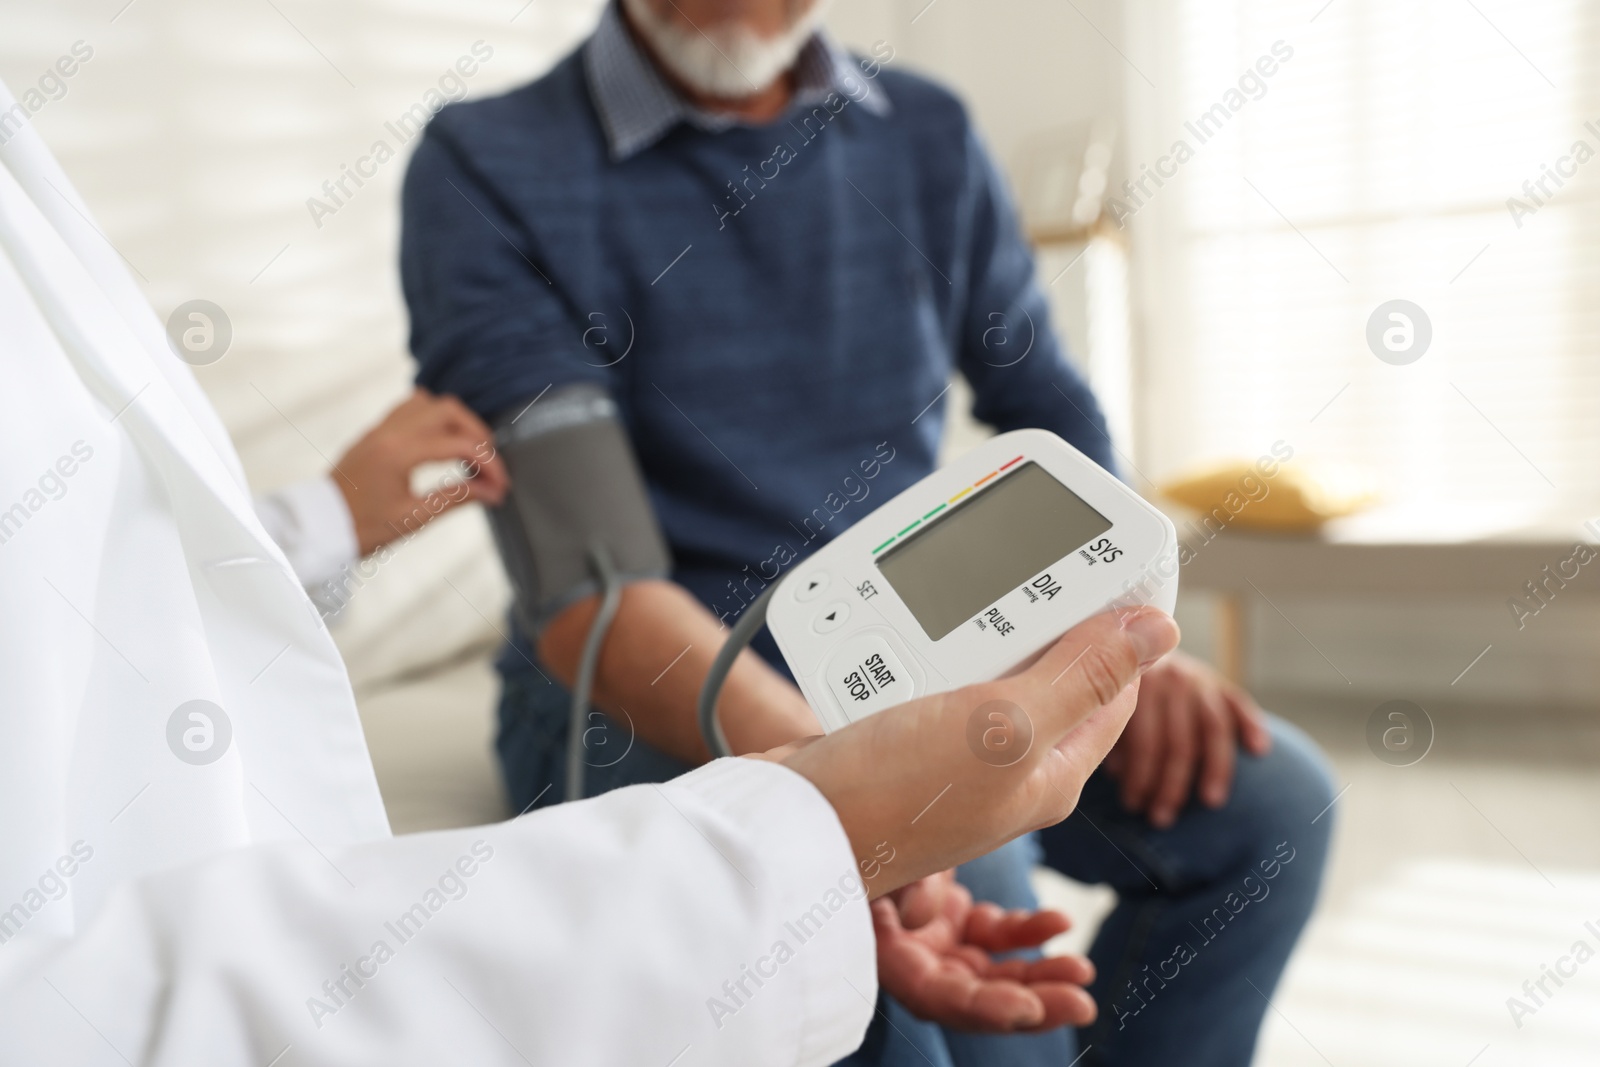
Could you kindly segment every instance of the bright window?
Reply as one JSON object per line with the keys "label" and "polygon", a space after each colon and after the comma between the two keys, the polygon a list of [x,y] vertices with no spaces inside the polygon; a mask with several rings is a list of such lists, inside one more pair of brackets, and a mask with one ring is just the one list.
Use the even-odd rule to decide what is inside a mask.
{"label": "bright window", "polygon": [[[1254,456],[1281,437],[1300,454],[1356,464],[1372,475],[1388,501],[1424,515],[1492,506],[1508,518],[1592,504],[1600,498],[1600,92],[1592,61],[1600,52],[1600,9],[1568,0],[1513,3],[1496,0],[1338,0],[1288,4],[1275,0],[1151,0],[1130,10],[1132,138],[1127,167],[1136,180],[1148,165],[1172,176],[1121,195],[1132,214],[1139,350],[1140,452],[1144,468],[1159,477],[1195,461],[1230,455]],[[1413,301],[1431,320],[1432,345],[1410,365],[1385,364],[1367,346],[1367,321],[1376,308],[1393,298]],[[1180,163],[1174,150],[1181,140],[1193,154]]]}

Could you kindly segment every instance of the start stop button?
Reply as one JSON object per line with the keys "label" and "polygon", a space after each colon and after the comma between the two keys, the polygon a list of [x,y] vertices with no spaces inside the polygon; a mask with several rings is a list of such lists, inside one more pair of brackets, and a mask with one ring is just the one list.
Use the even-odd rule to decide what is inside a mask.
{"label": "start stop button", "polygon": [[833,653],[825,670],[829,688],[848,718],[852,721],[911,699],[916,695],[916,683],[900,658],[881,635],[866,633],[847,638]]}

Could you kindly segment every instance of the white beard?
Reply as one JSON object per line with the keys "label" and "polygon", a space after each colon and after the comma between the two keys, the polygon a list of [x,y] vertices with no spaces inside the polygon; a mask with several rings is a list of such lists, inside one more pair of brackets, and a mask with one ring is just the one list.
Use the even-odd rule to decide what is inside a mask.
{"label": "white beard", "polygon": [[821,22],[828,0],[817,0],[805,14],[777,37],[765,38],[736,23],[703,27],[704,32],[657,12],[650,0],[621,0],[631,22],[649,44],[654,55],[677,78],[697,92],[716,98],[737,99],[748,97],[768,87],[789,68]]}

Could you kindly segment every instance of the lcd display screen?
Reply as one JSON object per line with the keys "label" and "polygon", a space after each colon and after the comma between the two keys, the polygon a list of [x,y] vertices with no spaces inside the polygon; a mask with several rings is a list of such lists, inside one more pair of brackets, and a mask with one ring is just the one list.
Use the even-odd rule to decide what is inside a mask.
{"label": "lcd display screen", "polygon": [[1031,460],[947,510],[878,558],[877,565],[931,640],[941,639],[1008,592],[1111,528],[1110,521]]}

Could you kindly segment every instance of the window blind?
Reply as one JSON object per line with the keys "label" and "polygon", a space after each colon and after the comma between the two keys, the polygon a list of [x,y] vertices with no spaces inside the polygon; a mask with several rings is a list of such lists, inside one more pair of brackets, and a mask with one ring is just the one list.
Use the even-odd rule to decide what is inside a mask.
{"label": "window blind", "polygon": [[[1566,0],[1521,4],[1487,0],[1338,0],[1288,4],[1266,0],[1182,0],[1131,5],[1129,88],[1134,132],[1119,212],[1133,232],[1140,344],[1140,451],[1157,477],[1199,460],[1255,453],[1281,438],[1303,455],[1353,464],[1370,475],[1388,502],[1424,513],[1489,507],[1510,518],[1600,501],[1600,258],[1593,255],[1600,222],[1600,5]],[[1431,344],[1414,363],[1382,362],[1367,345],[1367,320],[1380,305],[1397,298],[1416,303],[1431,324]],[[1172,176],[1138,182],[1147,167]]]}

